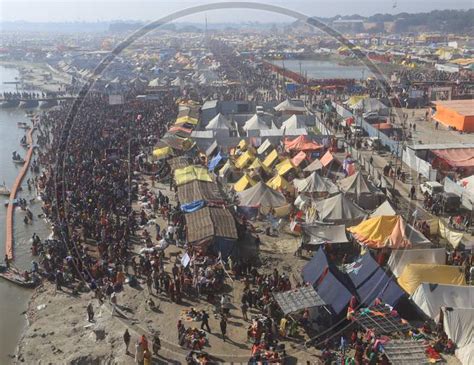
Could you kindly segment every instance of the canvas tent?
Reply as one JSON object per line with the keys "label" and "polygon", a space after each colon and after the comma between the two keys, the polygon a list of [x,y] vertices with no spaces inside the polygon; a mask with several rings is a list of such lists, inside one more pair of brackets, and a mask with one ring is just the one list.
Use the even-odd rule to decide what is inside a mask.
{"label": "canvas tent", "polygon": [[457,346],[456,355],[461,361],[463,365],[471,365],[474,360],[474,308],[460,308],[452,307],[446,308],[446,307],[442,309],[443,311],[443,328],[446,334]]}
{"label": "canvas tent", "polygon": [[236,192],[240,192],[243,191],[248,188],[255,185],[257,182],[251,178],[248,174],[244,174],[234,185],[234,189]]}
{"label": "canvas tent", "polygon": [[356,195],[365,194],[371,194],[379,192],[367,179],[360,171],[359,171],[354,174],[338,181],[338,185],[343,192]]}
{"label": "canvas tent", "polygon": [[330,179],[324,178],[315,172],[303,179],[294,179],[293,183],[295,187],[299,192],[310,193],[327,193],[332,194],[338,191],[337,187],[332,183]]}
{"label": "canvas tent", "polygon": [[286,205],[286,199],[283,194],[277,191],[272,189],[262,182],[258,182],[257,184],[250,188],[241,192],[237,193],[240,202],[239,205],[241,206],[258,207],[260,206],[273,208],[276,207],[281,207]]}
{"label": "canvas tent", "polygon": [[295,151],[312,151],[317,150],[323,148],[323,146],[313,141],[306,136],[302,135],[300,136],[295,138],[291,140],[287,138],[284,142],[286,152]]}
{"label": "canvas tent", "polygon": [[244,131],[257,130],[265,130],[269,129],[268,125],[265,122],[259,115],[255,114],[253,116],[246,121],[243,127]]}
{"label": "canvas tent", "polygon": [[232,128],[231,123],[229,120],[220,113],[219,113],[212,119],[211,119],[205,128],[207,130],[228,130]]}
{"label": "canvas tent", "polygon": [[210,182],[205,182],[194,180],[194,181],[178,186],[177,190],[177,194],[180,204],[185,204],[196,201],[202,201],[200,200],[216,203],[222,203],[224,200],[219,191],[217,184]]}
{"label": "canvas tent", "polygon": [[258,147],[257,151],[258,155],[261,155],[265,153],[272,145],[269,139],[267,139]]}
{"label": "canvas tent", "polygon": [[397,214],[396,212],[388,200],[387,200],[378,207],[375,210],[370,216],[370,217],[389,216],[395,215]]}
{"label": "canvas tent", "polygon": [[474,286],[439,284],[421,283],[410,297],[415,304],[429,317],[436,321],[439,317],[441,306],[465,308],[474,308]]}
{"label": "canvas tent", "polygon": [[408,225],[406,224],[401,216],[380,216],[378,217],[370,218],[356,225],[347,229],[356,238],[358,242],[374,249],[387,247],[397,249],[409,247],[420,244],[430,242],[420,233],[415,231],[413,228],[407,229]]}
{"label": "canvas tent", "polygon": [[421,283],[429,282],[433,284],[465,285],[465,276],[462,267],[448,265],[428,264],[407,264],[404,269],[398,280],[399,285],[409,294],[413,294]]}
{"label": "canvas tent", "polygon": [[389,115],[389,108],[384,104],[378,100],[374,98],[365,98],[356,103],[356,104],[352,105],[352,109],[357,110],[361,110],[365,113],[373,112],[377,112],[381,115]]}
{"label": "canvas tent", "polygon": [[326,243],[349,243],[344,225],[330,225],[314,223],[312,224],[302,224],[303,238],[303,243],[311,245],[320,245]]}
{"label": "canvas tent", "polygon": [[252,162],[255,157],[254,156],[250,151],[247,151],[238,157],[238,158],[235,163],[235,167],[239,169],[242,169]]}
{"label": "canvas tent", "polygon": [[353,203],[346,197],[342,193],[331,197],[324,200],[318,201],[314,204],[318,213],[319,220],[326,222],[339,222],[343,223],[356,221],[364,218],[367,213]]}
{"label": "canvas tent", "polygon": [[282,176],[284,175],[294,168],[294,166],[291,161],[290,159],[285,159],[275,166],[275,171],[276,169],[277,174]]}
{"label": "canvas tent", "polygon": [[282,102],[275,107],[275,111],[280,112],[287,114],[291,113],[296,114],[301,114],[306,112],[306,108],[302,100],[296,100],[286,99],[286,100]]}
{"label": "canvas tent", "polygon": [[212,179],[207,170],[201,167],[195,166],[188,166],[183,168],[177,169],[174,171],[174,175],[175,181],[177,186],[196,180],[203,181],[212,182]]}
{"label": "canvas tent", "polygon": [[405,266],[410,263],[437,264],[446,264],[446,256],[444,248],[436,248],[434,249],[416,249],[396,250],[392,250],[390,257],[387,264],[391,270],[393,274],[397,277],[401,275]]}
{"label": "canvas tent", "polygon": [[278,153],[275,148],[274,150],[267,155],[263,162],[264,166],[269,167],[271,167],[273,163],[277,160],[278,157]]}
{"label": "canvas tent", "polygon": [[280,129],[289,130],[304,128],[306,127],[304,120],[300,117],[300,119],[297,115],[293,114],[287,119],[283,122]]}
{"label": "canvas tent", "polygon": [[266,185],[275,190],[282,191],[292,190],[292,186],[288,183],[289,182],[280,175],[275,175],[274,177],[267,181]]}
{"label": "canvas tent", "polygon": [[303,169],[303,171],[308,172],[313,172],[321,169],[324,167],[322,163],[321,163],[319,159],[316,159],[310,163],[307,167]]}

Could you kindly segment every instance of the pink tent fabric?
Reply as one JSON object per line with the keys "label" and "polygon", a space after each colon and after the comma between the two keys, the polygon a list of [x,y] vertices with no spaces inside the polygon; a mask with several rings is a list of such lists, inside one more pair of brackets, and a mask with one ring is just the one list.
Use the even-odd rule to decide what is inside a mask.
{"label": "pink tent fabric", "polygon": [[435,155],[444,161],[451,166],[456,167],[474,167],[474,148],[467,148],[463,149],[454,149],[432,150]]}

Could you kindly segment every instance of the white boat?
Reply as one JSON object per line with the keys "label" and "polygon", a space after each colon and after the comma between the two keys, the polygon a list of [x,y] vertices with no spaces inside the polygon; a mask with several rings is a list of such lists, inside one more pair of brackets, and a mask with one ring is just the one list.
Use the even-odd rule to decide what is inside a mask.
{"label": "white boat", "polygon": [[10,190],[7,188],[5,183],[1,184],[0,185],[0,195],[5,196],[9,196],[10,194]]}

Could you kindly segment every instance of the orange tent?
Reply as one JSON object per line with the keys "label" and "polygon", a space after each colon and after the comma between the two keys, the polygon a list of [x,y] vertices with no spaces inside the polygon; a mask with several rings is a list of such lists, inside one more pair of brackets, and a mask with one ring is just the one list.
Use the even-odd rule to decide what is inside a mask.
{"label": "orange tent", "polygon": [[330,151],[327,151],[320,159],[321,164],[325,167],[327,167],[335,158],[331,153]]}
{"label": "orange tent", "polygon": [[470,132],[474,132],[474,100],[454,100],[433,102],[436,106],[436,112],[434,116],[435,120],[447,126],[453,127],[460,131]]}
{"label": "orange tent", "polygon": [[287,151],[304,151],[317,150],[323,148],[323,146],[316,143],[305,136],[303,135],[302,135],[292,140],[286,139],[284,142],[286,152]]}
{"label": "orange tent", "polygon": [[302,161],[306,159],[306,153],[303,151],[301,151],[291,159],[291,163],[296,167],[298,167],[301,163]]}

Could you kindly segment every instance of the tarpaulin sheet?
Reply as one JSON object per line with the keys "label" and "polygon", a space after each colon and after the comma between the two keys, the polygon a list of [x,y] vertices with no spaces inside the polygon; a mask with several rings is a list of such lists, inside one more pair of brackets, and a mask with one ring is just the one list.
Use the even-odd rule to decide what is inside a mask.
{"label": "tarpaulin sheet", "polygon": [[449,338],[455,342],[458,347],[461,348],[471,343],[474,339],[474,308],[451,308],[443,308],[443,328]]}
{"label": "tarpaulin sheet", "polygon": [[323,166],[326,167],[334,160],[335,160],[334,156],[332,155],[330,151],[328,151],[321,157],[320,161]]}
{"label": "tarpaulin sheet", "polygon": [[174,173],[175,181],[178,186],[195,180],[203,181],[212,182],[212,179],[207,170],[204,168],[196,166],[186,166],[188,167],[177,169]]}
{"label": "tarpaulin sheet", "polygon": [[447,265],[429,264],[407,264],[405,267],[401,275],[398,279],[398,283],[404,290],[410,294],[413,294],[417,288],[422,283],[442,284],[461,285],[466,285],[464,271],[463,267]]}
{"label": "tarpaulin sheet", "polygon": [[352,296],[349,290],[337,279],[335,275],[330,272],[328,272],[321,280],[318,285],[315,289],[324,302],[332,307],[333,311],[337,314],[341,313],[347,306]]}
{"label": "tarpaulin sheet", "polygon": [[176,123],[174,124],[188,124],[195,125],[198,123],[198,119],[188,116],[184,116],[176,119]]}
{"label": "tarpaulin sheet", "polygon": [[234,190],[238,192],[244,191],[246,189],[250,187],[255,185],[256,183],[248,174],[244,174],[234,185]]}
{"label": "tarpaulin sheet", "polygon": [[378,268],[372,276],[363,284],[357,289],[357,292],[361,301],[367,305],[372,305],[378,297],[381,301],[394,307],[405,294],[403,290],[399,286],[392,278],[388,276],[382,268]]}
{"label": "tarpaulin sheet", "polygon": [[158,148],[153,150],[153,156],[158,159],[161,159],[166,157],[170,155],[172,152],[173,151],[171,147],[167,146],[168,147]]}
{"label": "tarpaulin sheet", "polygon": [[442,159],[451,166],[460,168],[465,167],[474,167],[474,148],[467,148],[463,149],[451,149],[431,150],[436,156]]}
{"label": "tarpaulin sheet", "polygon": [[183,212],[188,213],[194,212],[200,209],[205,206],[205,201],[201,200],[197,201],[181,205],[180,207]]}
{"label": "tarpaulin sheet", "polygon": [[327,193],[332,194],[338,192],[337,186],[329,179],[322,177],[314,171],[312,174],[307,177],[303,179],[294,179],[293,183],[295,187],[299,192],[316,193]]}
{"label": "tarpaulin sheet", "polygon": [[278,175],[277,175],[272,178],[266,183],[272,189],[281,191],[283,190],[285,191],[291,188],[291,186],[282,176]]}
{"label": "tarpaulin sheet", "polygon": [[304,236],[304,244],[310,244],[317,245],[325,243],[349,243],[346,234],[345,225],[330,225],[320,224],[314,223],[316,224],[303,224],[302,228]]}
{"label": "tarpaulin sheet", "polygon": [[252,162],[255,157],[254,158],[253,154],[248,151],[247,151],[244,153],[236,160],[235,165],[236,168],[241,169],[245,167],[251,162]]}
{"label": "tarpaulin sheet", "polygon": [[291,163],[296,167],[298,167],[306,158],[306,154],[304,151],[300,151],[299,153],[294,156],[291,160]]}
{"label": "tarpaulin sheet", "polygon": [[324,306],[325,303],[320,297],[312,286],[304,286],[299,288],[294,289],[284,292],[274,293],[273,295],[279,306],[285,315],[309,308],[320,306]]}
{"label": "tarpaulin sheet", "polygon": [[285,160],[276,165],[275,168],[279,176],[280,175],[284,175],[292,169],[294,168],[293,164],[292,164],[290,159],[285,159]]}
{"label": "tarpaulin sheet", "polygon": [[437,248],[433,249],[418,249],[396,250],[392,251],[389,259],[387,264],[390,268],[393,274],[397,277],[401,275],[406,265],[411,263],[422,264],[442,264],[442,265],[446,263],[446,253],[444,248]]}
{"label": "tarpaulin sheet", "polygon": [[321,247],[314,255],[310,261],[302,268],[302,275],[304,282],[313,285],[315,285],[320,277],[328,268],[328,261],[324,251]]}
{"label": "tarpaulin sheet", "polygon": [[323,146],[318,144],[307,137],[302,135],[292,140],[286,139],[284,142],[286,152],[287,151],[306,151],[317,150],[323,148]]}
{"label": "tarpaulin sheet", "polygon": [[337,182],[341,190],[346,193],[358,195],[359,194],[366,194],[377,193],[378,189],[373,186],[359,170],[358,172],[348,177],[342,179]]}
{"label": "tarpaulin sheet", "polygon": [[318,214],[320,220],[330,222],[340,222],[344,223],[348,222],[352,222],[359,219],[362,219],[366,216],[365,211],[358,207],[342,194],[339,194],[332,197],[319,201],[315,202],[315,206],[317,210]]}
{"label": "tarpaulin sheet", "polygon": [[276,160],[278,157],[278,153],[275,149],[271,152],[270,152],[264,160],[263,163],[266,167],[270,167]]}
{"label": "tarpaulin sheet", "polygon": [[442,219],[439,219],[439,233],[442,238],[444,238],[455,248],[460,244],[462,240],[463,240],[464,234],[463,232],[456,231],[450,228],[449,227]]}
{"label": "tarpaulin sheet", "polygon": [[421,283],[410,297],[413,301],[426,315],[434,320],[439,319],[440,309],[442,306],[468,308],[474,308],[474,286],[470,286],[438,284]]}
{"label": "tarpaulin sheet", "polygon": [[248,206],[259,207],[259,206],[276,208],[277,207],[281,207],[287,204],[285,196],[276,190],[272,189],[262,182],[258,182],[257,184],[252,187],[241,192],[237,193],[241,206]]}
{"label": "tarpaulin sheet", "polygon": [[222,155],[220,151],[219,153],[210,160],[208,164],[208,169],[209,171],[213,171],[217,166],[220,162],[226,159],[226,156]]}

